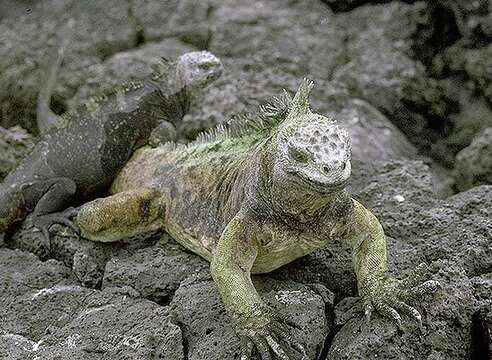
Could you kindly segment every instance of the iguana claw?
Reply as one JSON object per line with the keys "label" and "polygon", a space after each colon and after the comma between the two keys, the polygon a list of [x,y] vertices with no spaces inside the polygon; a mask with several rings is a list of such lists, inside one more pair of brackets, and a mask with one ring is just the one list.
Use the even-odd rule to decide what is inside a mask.
{"label": "iguana claw", "polygon": [[34,227],[40,229],[46,239],[49,240],[50,236],[49,228],[55,224],[60,224],[64,225],[68,227],[77,234],[79,234],[80,230],[78,227],[71,219],[77,215],[78,209],[71,207],[63,211],[37,216],[33,218],[32,223]]}
{"label": "iguana claw", "polygon": [[371,286],[364,290],[365,295],[364,308],[364,313],[368,322],[374,309],[384,316],[393,320],[396,324],[399,330],[403,330],[400,312],[413,318],[418,324],[422,331],[422,317],[418,310],[406,303],[414,301],[427,293],[434,293],[440,286],[439,282],[434,280],[429,280],[422,283],[423,271],[427,269],[426,264],[420,264],[414,272],[413,276],[410,276],[407,280],[399,281],[389,278],[382,279]]}
{"label": "iguana claw", "polygon": [[286,360],[308,360],[304,347],[289,335],[289,328],[282,318],[274,316],[274,319],[258,330],[247,330],[245,335],[241,335],[242,353],[240,360],[251,360],[253,351],[257,352],[261,360],[271,360],[275,359]]}

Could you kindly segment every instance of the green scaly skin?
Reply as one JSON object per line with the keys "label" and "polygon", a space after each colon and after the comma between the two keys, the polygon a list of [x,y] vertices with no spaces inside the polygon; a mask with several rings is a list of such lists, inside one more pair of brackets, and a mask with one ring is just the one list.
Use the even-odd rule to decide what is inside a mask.
{"label": "green scaly skin", "polygon": [[[167,142],[194,100],[206,86],[215,81],[222,74],[222,65],[219,59],[207,51],[185,53],[175,62],[163,61],[160,69],[144,80],[127,83],[99,96],[93,97],[85,104],[57,119],[48,106],[57,71],[50,71],[47,88],[41,93],[38,108],[38,121],[44,132],[30,154],[0,183],[0,233],[5,232],[13,223],[23,220],[30,212],[33,225],[43,230],[44,236],[49,237],[48,229],[54,223],[62,223],[75,228],[70,218],[74,215],[73,209],[62,210],[75,199],[90,199],[108,187],[136,148],[152,142]],[[54,67],[58,67],[61,61],[59,54]]]}
{"label": "green scaly skin", "polygon": [[292,101],[287,95],[263,107],[255,119],[241,120],[203,136],[188,146],[164,146],[157,148],[145,148],[138,150],[113,183],[112,196],[96,200],[81,207],[76,219],[84,237],[98,241],[112,241],[149,230],[164,229],[181,244],[211,262],[211,272],[227,311],[244,346],[243,359],[249,359],[254,348],[263,360],[275,356],[281,359],[306,358],[303,347],[290,337],[288,321],[279,318],[263,301],[252,284],[250,273],[267,273],[320,247],[330,241],[340,240],[351,246],[360,295],[364,298],[367,316],[374,307],[380,314],[393,318],[401,328],[400,312],[412,316],[421,324],[421,317],[417,310],[407,305],[407,301],[436,289],[439,284],[435,281],[421,282],[418,277],[404,285],[388,276],[385,236],[382,228],[375,216],[346,193],[344,187],[351,174],[349,135],[333,120],[311,112],[307,101],[313,83],[305,80]]}

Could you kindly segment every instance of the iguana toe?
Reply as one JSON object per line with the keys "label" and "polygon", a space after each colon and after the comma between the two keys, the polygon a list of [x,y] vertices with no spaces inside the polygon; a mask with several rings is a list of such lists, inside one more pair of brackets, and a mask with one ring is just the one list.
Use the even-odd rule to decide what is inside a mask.
{"label": "iguana toe", "polygon": [[395,308],[401,312],[413,318],[419,324],[419,328],[422,329],[422,319],[421,315],[418,310],[402,301],[399,301],[395,303]]}
{"label": "iguana toe", "polygon": [[55,224],[61,224],[66,226],[72,230],[75,234],[80,234],[80,230],[78,227],[71,219],[77,215],[78,211],[79,210],[71,207],[63,211],[43,215],[35,216],[32,220],[33,226],[41,230],[45,238],[48,239],[50,238],[50,227]]}
{"label": "iguana toe", "polygon": [[439,282],[435,280],[429,280],[417,285],[412,288],[407,290],[407,293],[405,297],[409,300],[416,300],[428,293],[433,293],[438,290],[441,286]]}
{"label": "iguana toe", "polygon": [[374,309],[382,315],[394,321],[400,330],[402,330],[402,323],[401,314],[407,315],[415,320],[418,324],[421,330],[423,327],[421,314],[417,309],[407,304],[407,302],[412,302],[420,298],[425,294],[435,292],[440,286],[439,282],[434,280],[429,280],[421,282],[428,270],[427,265],[421,263],[415,270],[412,276],[403,281],[399,281],[389,278],[384,278],[374,282],[365,289],[366,297],[365,295],[364,310],[367,320],[370,320],[371,313]]}
{"label": "iguana toe", "polygon": [[386,303],[382,302],[377,302],[379,303],[375,303],[375,309],[382,315],[393,320],[396,324],[399,330],[403,330],[402,324],[402,320],[400,314],[392,307]]}
{"label": "iguana toe", "polygon": [[304,347],[292,338],[289,334],[288,329],[281,324],[273,320],[266,328],[262,329],[258,332],[247,335],[242,337],[242,348],[243,346],[241,360],[252,359],[252,353],[256,351],[261,360],[271,360],[275,359],[286,360],[302,360],[307,359],[307,356]]}

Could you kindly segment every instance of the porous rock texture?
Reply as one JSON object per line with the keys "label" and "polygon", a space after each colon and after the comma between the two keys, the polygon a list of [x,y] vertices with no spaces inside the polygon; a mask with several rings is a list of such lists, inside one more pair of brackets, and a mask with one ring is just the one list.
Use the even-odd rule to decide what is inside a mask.
{"label": "porous rock texture", "polygon": [[456,172],[457,187],[461,190],[465,190],[474,186],[492,183],[492,127],[487,128],[480,134],[475,137],[470,145],[458,153],[456,159]]}
{"label": "porous rock texture", "polygon": [[[256,106],[284,88],[292,93],[305,76],[317,82],[312,95],[312,110],[337,118],[352,136],[354,175],[349,190],[378,216],[387,234],[390,273],[402,280],[421,262],[428,263],[428,276],[440,281],[442,287],[435,296],[427,296],[416,304],[424,319],[422,332],[411,319],[404,318],[404,333],[375,313],[368,324],[363,317],[349,250],[334,242],[268,275],[254,277],[254,282],[265,300],[300,327],[292,330],[312,359],[489,359],[492,351],[492,204],[490,130],[492,124],[490,55],[491,1],[290,0],[268,1],[239,0],[107,1],[44,0],[11,2],[0,0],[0,126],[0,174],[3,178],[34,142],[19,126],[36,135],[35,119],[36,97],[69,19],[75,19],[75,30],[60,71],[52,106],[60,113],[84,101],[89,96],[114,85],[150,73],[161,57],[174,58],[189,50],[208,49],[221,58],[226,68],[223,77],[208,89],[178,130],[181,142],[192,140],[199,132],[243,112],[253,112]],[[81,239],[62,226],[52,227],[56,234],[48,242],[26,221],[0,241],[0,359],[238,359],[238,344],[210,276],[207,262],[186,250],[162,231],[105,245]]]}
{"label": "porous rock texture", "polygon": [[27,154],[34,144],[33,136],[19,126],[17,126],[7,129],[0,127],[0,179],[3,179],[10,171],[14,169],[17,165]]}

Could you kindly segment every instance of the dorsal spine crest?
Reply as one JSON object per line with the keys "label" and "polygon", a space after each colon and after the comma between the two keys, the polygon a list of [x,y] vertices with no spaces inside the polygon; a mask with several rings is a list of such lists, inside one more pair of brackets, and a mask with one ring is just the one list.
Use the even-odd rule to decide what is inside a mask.
{"label": "dorsal spine crest", "polygon": [[270,99],[271,100],[259,106],[259,110],[255,113],[245,113],[235,116],[224,124],[220,124],[209,130],[204,131],[198,135],[197,139],[184,146],[186,147],[198,144],[212,142],[220,139],[231,138],[235,138],[247,135],[251,133],[261,131],[270,132],[280,123],[284,121],[290,109],[292,99],[286,90],[284,89],[281,95]]}

